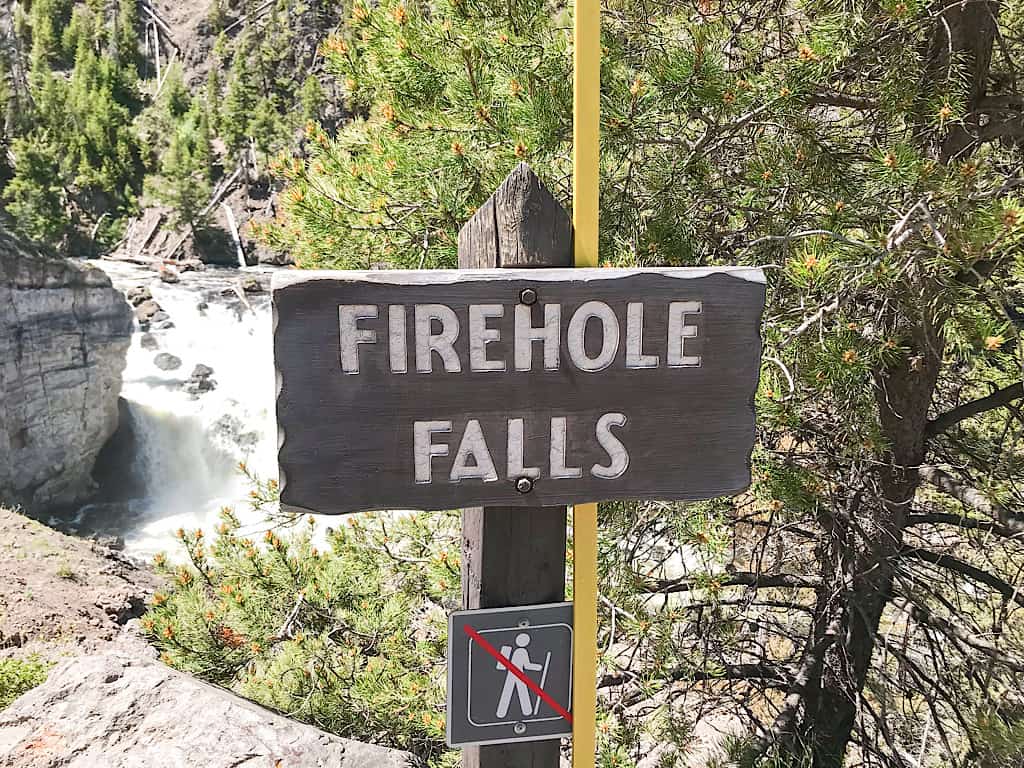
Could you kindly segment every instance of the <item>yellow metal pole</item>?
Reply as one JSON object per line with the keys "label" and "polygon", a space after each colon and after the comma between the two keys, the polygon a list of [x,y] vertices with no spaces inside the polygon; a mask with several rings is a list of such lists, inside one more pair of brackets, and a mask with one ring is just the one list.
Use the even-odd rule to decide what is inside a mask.
{"label": "yellow metal pole", "polygon": [[[574,261],[576,267],[596,267],[598,263],[600,74],[600,0],[576,0],[574,40],[574,78],[573,195]],[[597,602],[597,504],[574,505],[574,548],[573,753],[573,768],[593,768],[595,762],[596,732]]]}

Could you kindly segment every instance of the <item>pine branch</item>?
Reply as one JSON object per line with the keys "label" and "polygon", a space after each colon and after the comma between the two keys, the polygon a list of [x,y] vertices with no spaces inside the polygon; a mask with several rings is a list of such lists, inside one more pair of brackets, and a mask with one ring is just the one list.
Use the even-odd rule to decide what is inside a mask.
{"label": "pine branch", "polygon": [[1024,118],[1017,116],[1009,119],[999,120],[992,119],[985,125],[978,128],[977,137],[979,141],[986,142],[1001,139],[1017,139],[1024,138]]}
{"label": "pine branch", "polygon": [[[715,581],[717,587],[744,586],[755,589],[766,588],[818,588],[822,580],[818,577],[789,574],[772,574],[766,575],[749,572],[735,572],[724,579]],[[670,593],[690,591],[709,587],[708,582],[687,578],[661,580],[647,584],[642,588],[649,593]]]}
{"label": "pine branch", "polygon": [[1016,672],[1024,673],[1024,661],[1008,655],[1005,651],[995,646],[965,629],[958,626],[948,619],[940,616],[923,606],[906,598],[897,597],[892,601],[893,605],[907,614],[918,624],[927,627],[958,640],[969,647],[984,654],[1000,664]]}
{"label": "pine branch", "polygon": [[962,421],[982,413],[1006,406],[1015,400],[1024,397],[1024,383],[1018,382],[994,392],[987,396],[965,403],[942,414],[928,422],[926,429],[926,436],[932,438],[946,431]]}
{"label": "pine branch", "polygon": [[[792,670],[770,662],[724,665],[718,670],[700,670],[689,667],[680,667],[671,671],[660,680],[667,683],[685,680],[696,682],[724,680],[758,680],[766,687],[786,687],[792,683]],[[621,673],[604,675],[598,682],[599,689],[621,686],[631,682],[640,680],[640,675],[624,669]],[[627,705],[635,704],[644,697],[641,693],[627,697]]]}
{"label": "pine branch", "polygon": [[815,643],[807,648],[802,661],[790,687],[782,707],[768,732],[759,738],[752,750],[761,755],[774,743],[781,741],[787,741],[793,737],[793,724],[800,708],[804,692],[821,673],[825,655],[828,650],[837,640],[841,630],[840,622],[838,618],[831,621],[822,637]]}
{"label": "pine branch", "polygon": [[1024,591],[1019,587],[1015,587],[997,576],[978,567],[950,555],[935,552],[916,547],[905,547],[899,552],[902,556],[917,559],[937,566],[945,570],[962,575],[988,587],[1002,595],[1007,600],[1011,600],[1024,607]]}
{"label": "pine branch", "polygon": [[821,90],[811,95],[807,100],[809,105],[844,107],[862,110],[871,110],[879,108],[879,100],[830,90]]}
{"label": "pine branch", "polygon": [[992,520],[985,520],[947,513],[916,513],[908,516],[906,526],[912,526],[926,524],[937,524],[952,525],[960,528],[991,533],[1001,537],[1010,539],[1017,538],[1024,538],[1024,530],[1016,530]]}
{"label": "pine branch", "polygon": [[966,506],[998,521],[1008,530],[1015,534],[1024,532],[1024,518],[1012,513],[993,501],[976,489],[962,484],[946,472],[934,466],[923,465],[918,468],[918,475],[923,480],[959,501]]}

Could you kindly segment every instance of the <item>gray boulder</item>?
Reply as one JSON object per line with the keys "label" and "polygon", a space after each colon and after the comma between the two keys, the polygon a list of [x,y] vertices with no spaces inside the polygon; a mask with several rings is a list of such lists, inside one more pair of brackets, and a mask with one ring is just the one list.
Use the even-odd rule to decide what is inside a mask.
{"label": "gray boulder", "polygon": [[193,400],[201,394],[211,391],[216,388],[216,382],[212,377],[214,372],[212,368],[203,364],[197,364],[194,368],[190,377],[183,385],[183,390],[193,396]]}
{"label": "gray boulder", "polygon": [[26,693],[0,714],[0,768],[260,768],[409,768],[422,765],[412,754],[348,740],[287,718],[150,660],[135,658],[119,651],[79,658],[55,667],[44,684]]}
{"label": "gray boulder", "polygon": [[152,294],[149,288],[145,286],[136,286],[126,290],[126,298],[133,307],[137,307],[144,302],[153,299]]}
{"label": "gray boulder", "polygon": [[181,359],[169,353],[163,352],[155,355],[153,362],[156,367],[163,371],[169,371],[178,369],[182,363]]}
{"label": "gray boulder", "polygon": [[135,314],[140,323],[147,323],[152,320],[154,316],[163,311],[160,305],[154,299],[146,299],[136,306],[135,310]]}
{"label": "gray boulder", "polygon": [[118,397],[132,330],[132,309],[121,292],[113,288],[109,278],[102,270],[59,258],[18,241],[0,228],[0,502],[41,513],[84,500],[95,490],[91,474],[97,455],[118,425]]}
{"label": "gray boulder", "polygon": [[262,293],[266,290],[261,280],[256,276],[250,275],[241,278],[240,284],[242,289],[245,293]]}

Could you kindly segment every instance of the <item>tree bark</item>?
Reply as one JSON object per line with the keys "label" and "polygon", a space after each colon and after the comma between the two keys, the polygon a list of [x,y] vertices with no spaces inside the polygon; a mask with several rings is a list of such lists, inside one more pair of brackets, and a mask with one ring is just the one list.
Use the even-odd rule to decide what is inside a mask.
{"label": "tree bark", "polygon": [[840,628],[837,641],[827,649],[818,680],[809,682],[805,693],[803,716],[796,729],[798,749],[810,751],[813,768],[838,768],[843,762],[874,651],[880,619],[892,592],[894,568],[903,546],[903,532],[919,481],[916,468],[924,459],[928,411],[940,370],[940,333],[929,316],[918,317],[911,352],[892,368],[875,372],[875,396],[882,428],[890,447],[888,462],[875,479],[882,494],[876,500],[852,491],[843,509],[827,512],[822,521],[826,535],[818,548],[823,577],[821,586],[817,591],[812,645],[825,641],[837,622]]}

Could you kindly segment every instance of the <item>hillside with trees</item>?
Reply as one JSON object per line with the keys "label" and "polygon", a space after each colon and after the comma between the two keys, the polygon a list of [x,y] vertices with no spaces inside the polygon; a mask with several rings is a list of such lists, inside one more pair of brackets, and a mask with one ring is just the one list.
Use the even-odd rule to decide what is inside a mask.
{"label": "hillside with trees", "polygon": [[26,4],[12,4],[0,18],[0,112],[4,116],[0,140],[0,198],[9,223],[21,234],[78,256],[106,253],[123,238],[127,223],[149,205],[167,207],[174,226],[195,232],[209,224],[213,192],[241,168],[245,184],[265,185],[267,157],[295,145],[307,120],[324,118],[316,41],[334,24],[338,11],[327,3],[202,1],[191,4],[52,0],[35,0]]}

